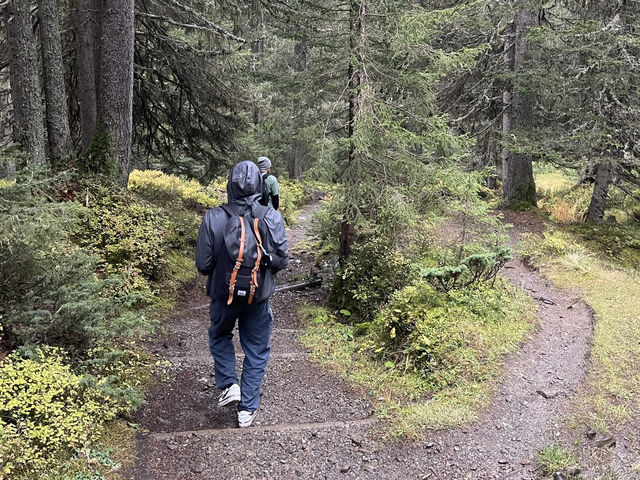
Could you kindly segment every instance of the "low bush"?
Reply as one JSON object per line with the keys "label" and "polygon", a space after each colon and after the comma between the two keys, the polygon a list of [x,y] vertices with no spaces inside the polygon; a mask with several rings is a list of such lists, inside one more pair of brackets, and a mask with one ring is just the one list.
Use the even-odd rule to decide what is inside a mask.
{"label": "low bush", "polygon": [[41,349],[31,358],[23,358],[14,353],[4,360],[0,365],[0,479],[10,475],[25,478],[36,478],[40,472],[59,468],[69,456],[100,436],[103,423],[128,410],[129,406],[106,394],[101,389],[86,385],[81,376],[77,374],[65,363],[63,354],[57,349]]}
{"label": "low bush", "polygon": [[280,192],[279,196],[280,202],[279,210],[285,221],[286,225],[292,225],[296,223],[296,214],[298,210],[311,201],[311,195],[309,190],[300,181],[285,179],[278,179]]}
{"label": "low bush", "polygon": [[421,271],[421,277],[423,278],[436,289],[440,291],[447,292],[453,289],[458,289],[467,287],[475,283],[484,282],[495,279],[498,272],[512,257],[510,249],[505,247],[501,247],[493,251],[473,254],[463,258],[460,262],[455,265],[448,265],[441,267],[431,268]]}
{"label": "low bush", "polygon": [[394,293],[388,303],[378,314],[368,330],[373,342],[372,350],[382,358],[397,364],[409,366],[418,373],[436,390],[457,385],[463,382],[486,380],[489,365],[501,354],[503,348],[511,348],[521,340],[523,334],[526,302],[511,288],[501,282],[495,287],[484,284],[477,284],[470,288],[442,293],[423,281],[419,281]]}
{"label": "low bush", "polygon": [[377,237],[356,245],[351,256],[341,270],[337,273],[331,290],[330,301],[335,308],[349,311],[357,320],[366,321],[373,319],[380,306],[384,304],[396,290],[403,287],[408,281],[412,274],[411,263],[391,246],[386,239]]}
{"label": "low bush", "polygon": [[81,235],[81,241],[82,245],[102,256],[106,264],[117,269],[128,267],[138,269],[149,278],[157,279],[165,260],[165,254],[169,247],[168,240],[169,232],[173,226],[162,210],[153,206],[136,203],[123,202],[106,205],[99,205],[91,208],[90,215]]}
{"label": "low bush", "polygon": [[131,172],[129,179],[129,189],[146,199],[153,202],[172,203],[172,202],[181,201],[188,207],[199,205],[210,208],[220,205],[222,203],[222,199],[217,190],[213,187],[203,187],[200,183],[195,180],[188,180],[172,175],[168,175],[160,171],[150,170],[135,170]]}

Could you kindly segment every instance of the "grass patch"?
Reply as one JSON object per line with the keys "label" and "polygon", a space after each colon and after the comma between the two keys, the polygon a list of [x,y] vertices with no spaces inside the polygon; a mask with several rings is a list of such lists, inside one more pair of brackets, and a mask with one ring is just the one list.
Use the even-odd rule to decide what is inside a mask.
{"label": "grass patch", "polygon": [[540,173],[535,176],[536,189],[541,196],[550,196],[568,189],[572,187],[575,183],[570,177],[561,171],[553,171],[555,172]]}
{"label": "grass patch", "polygon": [[[311,351],[312,358],[334,367],[348,381],[368,391],[375,400],[377,416],[387,421],[387,433],[394,436],[421,437],[425,428],[434,429],[463,425],[475,419],[478,411],[487,403],[501,369],[504,355],[514,351],[534,326],[533,310],[529,297],[501,282],[495,289],[504,303],[504,310],[495,312],[495,317],[483,322],[486,315],[475,316],[468,310],[467,299],[462,300],[437,293],[439,301],[445,302],[432,317],[422,319],[429,324],[430,331],[419,335],[421,348],[418,359],[406,347],[405,354],[391,354],[392,348],[381,346],[381,332],[373,328],[362,331],[362,327],[341,324],[323,308],[308,306],[301,307],[300,316],[307,321],[307,329],[301,340]],[[435,350],[429,350],[430,360],[425,362],[425,347],[428,342]],[[395,308],[392,300],[387,308]],[[455,333],[448,330],[455,324]],[[452,344],[447,337],[456,338]],[[422,317],[424,310],[415,314]]]}
{"label": "grass patch", "polygon": [[562,446],[556,443],[554,443],[545,447],[538,452],[538,463],[541,473],[545,476],[549,476],[557,472],[563,471],[578,464],[573,454]]}

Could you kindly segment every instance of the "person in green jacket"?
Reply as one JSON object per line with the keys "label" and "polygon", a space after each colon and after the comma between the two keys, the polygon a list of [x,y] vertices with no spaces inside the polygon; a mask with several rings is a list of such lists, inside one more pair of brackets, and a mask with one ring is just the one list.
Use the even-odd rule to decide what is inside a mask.
{"label": "person in green jacket", "polygon": [[271,165],[270,159],[266,157],[258,157],[258,164],[263,182],[263,193],[262,200],[259,202],[263,205],[268,206],[276,210],[279,208],[279,185],[276,177],[270,173]]}

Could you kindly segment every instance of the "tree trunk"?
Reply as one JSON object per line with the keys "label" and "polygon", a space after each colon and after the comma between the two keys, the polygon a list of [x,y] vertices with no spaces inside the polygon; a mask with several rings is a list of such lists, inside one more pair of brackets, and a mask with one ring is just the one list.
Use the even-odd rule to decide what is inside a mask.
{"label": "tree trunk", "polygon": [[49,148],[52,164],[56,165],[70,153],[71,144],[66,92],[65,92],[64,69],[62,54],[58,7],[56,0],[39,0],[38,12],[40,24],[40,36],[42,47],[42,59],[44,76],[46,107],[46,118]]}
{"label": "tree trunk", "polygon": [[121,183],[126,186],[130,169],[131,156],[133,92],[134,38],[134,0],[103,0],[102,5],[102,34],[97,111],[97,124],[103,129],[115,159],[121,170]]}
{"label": "tree trunk", "polygon": [[597,165],[594,180],[594,187],[591,200],[586,217],[587,221],[596,222],[602,222],[604,218],[609,189],[613,176],[614,167],[610,162],[602,162]]}
{"label": "tree trunk", "polygon": [[76,47],[77,74],[82,152],[84,153],[90,146],[94,135],[97,116],[97,86],[98,82],[97,67],[99,63],[101,20],[99,0],[74,0],[75,9]]}
{"label": "tree trunk", "polygon": [[[348,165],[352,167],[357,161],[357,153],[354,138],[355,127],[361,101],[362,91],[362,74],[361,70],[364,57],[364,48],[366,37],[365,25],[366,11],[366,0],[350,0],[350,43],[351,59],[355,58],[355,66],[353,60],[350,60],[348,71],[349,83],[348,128],[347,132],[349,140]],[[341,224],[341,229],[339,243],[339,257],[341,264],[351,254],[352,248],[356,236],[354,227],[350,219],[345,217]]]}
{"label": "tree trunk", "polygon": [[[526,36],[530,28],[538,24],[538,16],[535,11],[525,10],[520,10],[516,14],[513,26],[514,34],[513,46],[507,43],[505,47],[504,57],[505,63],[513,74],[511,89],[507,88],[502,96],[505,108],[503,115],[503,137],[506,141],[512,133],[521,131],[530,125],[533,112],[533,100],[530,94],[522,91],[518,77],[524,62],[526,51]],[[508,146],[503,149],[502,160],[503,190],[503,198],[507,204],[526,203],[536,205],[536,190],[533,175],[532,160],[531,155],[509,151]]]}
{"label": "tree trunk", "polygon": [[41,90],[36,47],[32,31],[33,27],[31,12],[31,4],[29,0],[10,0],[5,9],[6,20],[7,42],[9,49],[9,59],[10,75],[14,120],[14,140],[20,143],[22,148],[29,156],[29,162],[38,165],[44,165],[46,161],[45,154],[45,145],[44,122],[41,99]]}

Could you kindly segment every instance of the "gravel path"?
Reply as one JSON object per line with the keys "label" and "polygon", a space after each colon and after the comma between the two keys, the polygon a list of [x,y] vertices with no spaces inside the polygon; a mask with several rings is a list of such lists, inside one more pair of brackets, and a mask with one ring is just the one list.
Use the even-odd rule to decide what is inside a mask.
{"label": "gravel path", "polygon": [[[325,367],[310,362],[297,339],[300,327],[296,312],[300,301],[320,301],[323,295],[321,290],[274,294],[275,326],[272,339],[272,355],[265,379],[260,410],[252,429],[237,429],[234,409],[217,409],[217,393],[212,379],[213,363],[209,356],[207,340],[208,310],[199,307],[206,304],[202,280],[188,291],[166,334],[158,338],[151,348],[158,354],[171,359],[173,366],[173,380],[160,383],[150,392],[147,403],[136,419],[142,427],[139,437],[139,461],[129,477],[136,480],[176,479],[381,479],[532,479],[536,474],[533,464],[536,450],[553,438],[560,427],[563,409],[584,375],[592,328],[592,314],[585,305],[566,292],[555,288],[516,258],[504,270],[504,276],[536,298],[538,303],[539,328],[524,345],[521,352],[507,359],[505,373],[491,405],[475,423],[463,429],[428,433],[424,442],[397,442],[388,446],[380,443],[371,402]],[[280,285],[297,281],[311,273],[313,263],[294,247],[302,239],[312,211],[311,207],[302,214],[300,225],[289,232],[292,255],[291,267],[278,278]],[[513,241],[523,230],[539,231],[540,225],[527,214],[515,214],[506,219],[516,225],[512,232]]]}

